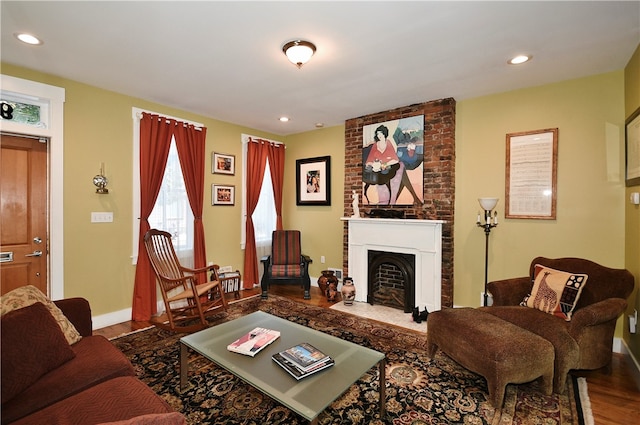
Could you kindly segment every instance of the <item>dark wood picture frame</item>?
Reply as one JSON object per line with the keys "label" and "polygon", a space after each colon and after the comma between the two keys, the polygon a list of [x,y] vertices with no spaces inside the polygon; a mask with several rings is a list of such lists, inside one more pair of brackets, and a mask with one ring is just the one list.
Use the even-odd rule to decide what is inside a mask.
{"label": "dark wood picture frame", "polygon": [[330,162],[330,156],[323,156],[296,160],[296,205],[314,205],[331,206],[331,185]]}
{"label": "dark wood picture frame", "polygon": [[556,220],[558,127],[540,130],[512,133],[506,134],[506,168],[505,189],[506,195],[505,218],[528,219]]}
{"label": "dark wood picture frame", "polygon": [[625,122],[625,185],[628,187],[640,185],[640,107],[629,116]]}

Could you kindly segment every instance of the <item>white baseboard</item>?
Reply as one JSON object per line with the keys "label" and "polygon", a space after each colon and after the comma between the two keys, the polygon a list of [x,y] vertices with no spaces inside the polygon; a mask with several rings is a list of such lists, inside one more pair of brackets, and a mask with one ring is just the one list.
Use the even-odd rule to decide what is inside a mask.
{"label": "white baseboard", "polygon": [[[128,308],[122,310],[92,317],[92,327],[95,331],[95,329],[99,329],[132,320],[132,308]],[[164,312],[164,303],[161,301],[159,301],[157,307],[157,312]]]}

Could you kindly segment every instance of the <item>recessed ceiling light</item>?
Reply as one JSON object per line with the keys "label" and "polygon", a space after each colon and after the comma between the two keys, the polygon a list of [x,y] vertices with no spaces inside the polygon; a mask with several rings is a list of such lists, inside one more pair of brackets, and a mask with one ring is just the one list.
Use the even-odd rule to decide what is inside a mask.
{"label": "recessed ceiling light", "polygon": [[283,116],[278,119],[282,122],[288,122],[289,120],[289,118],[285,116]]}
{"label": "recessed ceiling light", "polygon": [[319,122],[315,124],[315,127],[318,128],[322,128],[324,127],[324,123]]}
{"label": "recessed ceiling light", "polygon": [[42,45],[43,43],[40,39],[30,34],[26,33],[17,33],[13,35],[19,40],[27,44],[34,45]]}
{"label": "recessed ceiling light", "polygon": [[521,64],[527,62],[532,59],[532,55],[518,55],[508,61],[508,64],[517,65],[517,64]]}

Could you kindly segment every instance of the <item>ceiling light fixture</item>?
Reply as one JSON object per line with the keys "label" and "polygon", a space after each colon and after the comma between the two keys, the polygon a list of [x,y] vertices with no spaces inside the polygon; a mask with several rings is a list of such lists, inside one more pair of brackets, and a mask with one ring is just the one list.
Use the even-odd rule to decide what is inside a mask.
{"label": "ceiling light fixture", "polygon": [[40,45],[44,43],[38,38],[30,34],[26,33],[15,33],[14,36],[19,40],[27,44],[34,45]]}
{"label": "ceiling light fixture", "polygon": [[518,55],[508,61],[508,64],[515,65],[521,64],[527,62],[532,59],[532,55]]}
{"label": "ceiling light fixture", "polygon": [[289,60],[299,68],[304,64],[308,62],[315,52],[317,47],[312,43],[307,41],[301,40],[294,40],[285,44],[282,48],[283,51]]}
{"label": "ceiling light fixture", "polygon": [[285,116],[283,116],[279,118],[279,121],[284,122],[288,122],[289,120],[289,118]]}

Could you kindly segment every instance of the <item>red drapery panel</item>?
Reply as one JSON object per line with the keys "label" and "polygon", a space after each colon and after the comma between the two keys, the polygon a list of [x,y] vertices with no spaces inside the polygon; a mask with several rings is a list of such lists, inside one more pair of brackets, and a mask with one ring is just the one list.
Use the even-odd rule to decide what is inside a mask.
{"label": "red drapery panel", "polygon": [[284,145],[279,145],[271,143],[268,149],[268,157],[270,168],[270,174],[272,182],[277,220],[276,230],[283,230],[282,213],[284,169],[285,157],[285,149]]}
{"label": "red drapery panel", "polygon": [[[204,196],[205,143],[206,137],[206,128],[197,129],[192,124],[182,125],[178,124],[174,134],[179,159],[181,166],[184,180],[189,201],[194,217],[194,268],[198,268],[206,266],[206,252],[204,228],[202,220]],[[199,282],[206,282],[207,279],[205,275]]]}
{"label": "red drapery panel", "polygon": [[139,234],[138,255],[136,270],[132,308],[132,321],[147,321],[157,312],[156,299],[156,283],[154,273],[144,246],[144,236],[150,228],[148,218],[154,207],[162,182],[171,142],[172,129],[175,125],[174,121],[169,122],[164,118],[151,114],[143,113],[140,125],[140,199],[141,204]]}
{"label": "red drapery panel", "polygon": [[268,155],[269,144],[264,141],[253,142],[250,138],[247,148],[247,166],[246,209],[247,218],[246,221],[246,232],[243,287],[246,289],[252,289],[253,285],[258,283],[257,256],[256,252],[254,226],[252,216],[259,199],[262,182],[266,166],[266,162]]}

